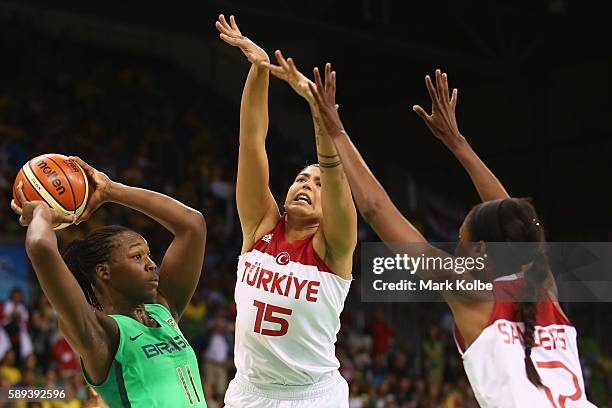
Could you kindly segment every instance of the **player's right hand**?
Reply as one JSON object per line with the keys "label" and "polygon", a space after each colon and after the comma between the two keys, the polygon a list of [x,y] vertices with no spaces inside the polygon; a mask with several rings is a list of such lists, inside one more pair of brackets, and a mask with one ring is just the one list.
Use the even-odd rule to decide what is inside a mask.
{"label": "player's right hand", "polygon": [[313,72],[315,80],[315,84],[309,83],[308,85],[312,93],[321,117],[324,126],[328,134],[333,140],[345,132],[343,125],[338,112],[339,107],[336,103],[336,72],[332,70],[331,63],[325,64],[325,83],[322,82],[321,76],[317,67],[314,68]]}
{"label": "player's right hand", "polygon": [[80,158],[76,156],[70,156],[69,158],[77,163],[84,171],[88,179],[90,191],[88,201],[84,212],[76,221],[77,225],[82,222],[87,220],[102,204],[109,201],[112,188],[114,183],[106,174],[95,169]]}
{"label": "player's right hand", "polygon": [[266,52],[247,37],[243,36],[236,23],[233,15],[230,16],[230,22],[228,23],[223,14],[221,14],[215,24],[220,34],[220,38],[227,43],[233,46],[240,48],[247,58],[249,62],[258,66],[263,62],[270,62],[269,57]]}
{"label": "player's right hand", "polygon": [[426,86],[430,96],[432,104],[432,111],[431,115],[427,114],[425,110],[419,105],[414,105],[413,109],[423,120],[435,136],[451,149],[459,147],[466,141],[459,131],[456,119],[455,110],[457,102],[458,91],[455,87],[449,97],[448,76],[437,69],[435,73],[436,81],[435,88],[428,74],[425,78]]}
{"label": "player's right hand", "polygon": [[20,181],[16,188],[16,197],[21,204],[21,208],[14,200],[11,200],[11,209],[20,217],[19,220],[20,225],[25,227],[29,225],[35,216],[39,215],[45,217],[51,225],[64,224],[72,224],[75,220],[74,215],[68,216],[60,213],[56,210],[51,208],[46,202],[39,200],[33,201],[27,200],[23,192],[23,183]]}

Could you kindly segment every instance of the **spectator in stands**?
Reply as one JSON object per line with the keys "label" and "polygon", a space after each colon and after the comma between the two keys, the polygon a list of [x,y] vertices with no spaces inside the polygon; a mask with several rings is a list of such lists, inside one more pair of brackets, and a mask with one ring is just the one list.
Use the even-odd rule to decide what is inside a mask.
{"label": "spectator in stands", "polygon": [[228,370],[230,363],[230,356],[231,346],[227,338],[227,322],[225,318],[219,315],[214,318],[212,322],[210,338],[204,354],[205,363],[204,368],[204,381],[206,388],[212,390],[212,393],[205,391],[205,395],[210,396],[212,395],[214,399],[218,399],[222,400],[228,385]]}
{"label": "spectator in stands", "polygon": [[425,356],[424,366],[427,380],[430,387],[440,388],[444,376],[445,354],[445,345],[442,339],[438,326],[431,326],[429,329],[429,337],[423,342],[423,349]]}
{"label": "spectator in stands", "polygon": [[377,305],[374,310],[372,322],[369,324],[368,331],[372,336],[373,341],[372,352],[373,358],[378,355],[382,354],[385,355],[388,353],[393,334],[393,330],[385,319],[384,309],[379,305]]}
{"label": "spectator in stands", "polygon": [[58,333],[52,341],[51,358],[52,363],[58,368],[60,378],[64,380],[76,374],[81,372],[78,354],[74,352],[69,344],[63,336]]}
{"label": "spectator in stands", "polygon": [[49,303],[45,295],[41,293],[37,301],[31,311],[31,319],[30,330],[33,347],[33,351],[41,365],[42,370],[47,369],[48,356],[48,352],[51,346],[51,340],[58,331],[57,324],[57,317],[55,311]]}
{"label": "spectator in stands", "polygon": [[0,373],[5,379],[7,384],[11,387],[16,384],[20,381],[22,377],[21,372],[15,365],[16,359],[14,350],[9,350],[4,356],[0,362]]}
{"label": "spectator in stands", "polygon": [[10,338],[13,350],[15,349],[17,361],[24,359],[33,351],[32,342],[28,331],[29,319],[29,314],[27,309],[23,302],[23,293],[21,288],[15,288],[11,291],[9,299],[4,303],[3,310],[3,319],[2,324]]}

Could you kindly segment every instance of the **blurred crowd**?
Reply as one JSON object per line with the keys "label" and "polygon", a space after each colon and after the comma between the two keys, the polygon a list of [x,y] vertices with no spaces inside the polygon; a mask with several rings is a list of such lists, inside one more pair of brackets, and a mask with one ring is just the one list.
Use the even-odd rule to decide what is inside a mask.
{"label": "blurred crowd", "polygon": [[[0,236],[4,239],[23,240],[23,232],[8,205],[13,181],[20,166],[36,154],[55,152],[77,155],[120,182],[162,192],[202,211],[207,221],[208,237],[203,278],[180,324],[199,359],[209,408],[222,406],[223,395],[233,374],[233,337],[236,308],[233,300],[236,260],[240,251],[241,239],[234,203],[238,124],[238,101],[224,101],[189,75],[166,61],[41,35],[17,22],[4,23],[0,36],[2,54],[11,60],[0,66],[0,195],[6,203],[0,206]],[[427,305],[427,312],[414,305],[417,314],[423,312],[418,341],[400,336],[403,315],[390,319],[382,305],[359,304],[358,282],[354,282],[342,320],[337,346],[341,374],[350,382],[350,408],[477,407],[449,331],[453,322],[444,305]],[[56,314],[32,277],[30,302],[25,302],[22,291],[16,288],[0,307],[0,387],[61,387],[70,397],[62,403],[22,404],[15,407],[74,407],[99,406],[81,374],[79,360],[58,331]],[[111,204],[99,209],[89,222],[65,230],[59,235],[61,246],[100,226],[116,223],[132,227],[146,237],[157,262],[172,237],[158,225],[139,214]],[[271,165],[271,188],[280,203],[292,178],[307,161],[296,146],[282,138],[278,129],[270,128],[268,154]],[[610,360],[596,343],[589,345],[584,377],[594,382],[602,406],[605,402],[605,390],[610,388]],[[374,239],[370,230],[360,225],[360,239]]]}

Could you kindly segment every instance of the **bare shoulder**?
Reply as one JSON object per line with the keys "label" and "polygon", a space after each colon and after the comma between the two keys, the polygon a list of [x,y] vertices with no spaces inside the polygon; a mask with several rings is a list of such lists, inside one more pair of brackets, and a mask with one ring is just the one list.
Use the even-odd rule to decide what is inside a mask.
{"label": "bare shoulder", "polygon": [[352,278],[353,255],[354,249],[350,251],[343,251],[343,253],[334,253],[327,244],[322,228],[318,228],[313,239],[313,246],[316,253],[329,267],[335,275],[347,280],[351,280]]}
{"label": "bare shoulder", "polygon": [[241,253],[242,254],[246,253],[254,244],[266,234],[273,230],[276,226],[282,217],[278,212],[271,211],[265,216],[254,230],[250,233],[243,231],[243,242],[242,246]]}
{"label": "bare shoulder", "polygon": [[87,338],[76,338],[70,334],[70,330],[60,319],[59,326],[60,330],[72,348],[78,353],[81,358],[89,379],[94,384],[100,384],[106,379],[119,345],[119,329],[117,323],[109,316],[96,310],[94,313],[95,317],[90,327]]}
{"label": "bare shoulder", "polygon": [[450,307],[457,327],[465,342],[467,347],[476,340],[487,326],[494,309],[494,301],[473,301],[471,302],[448,302]]}

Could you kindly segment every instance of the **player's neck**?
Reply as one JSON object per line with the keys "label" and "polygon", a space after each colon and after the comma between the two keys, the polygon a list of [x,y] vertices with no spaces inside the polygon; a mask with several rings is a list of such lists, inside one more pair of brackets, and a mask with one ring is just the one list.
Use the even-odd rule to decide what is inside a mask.
{"label": "player's neck", "polygon": [[144,310],[144,304],[140,302],[135,302],[128,299],[123,296],[119,295],[120,296],[112,296],[112,303],[104,305],[104,310],[106,314],[115,314],[127,316],[139,320],[137,317],[139,313]]}
{"label": "player's neck", "polygon": [[290,243],[296,240],[300,240],[305,239],[313,235],[317,230],[319,226],[318,220],[306,219],[300,219],[296,217],[291,217],[288,213],[285,222],[285,240]]}

